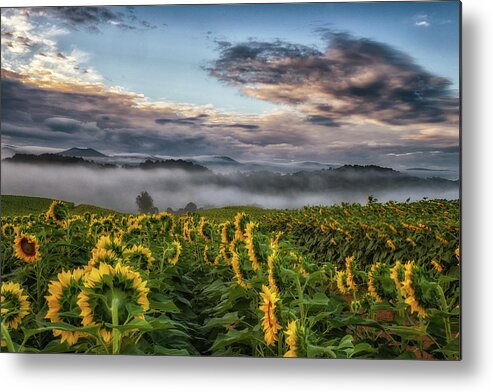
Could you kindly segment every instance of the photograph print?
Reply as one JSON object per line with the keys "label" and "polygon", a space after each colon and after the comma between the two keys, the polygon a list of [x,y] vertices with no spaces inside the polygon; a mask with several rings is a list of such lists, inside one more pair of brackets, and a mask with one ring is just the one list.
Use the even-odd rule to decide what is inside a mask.
{"label": "photograph print", "polygon": [[1,352],[352,359],[461,360],[460,297],[460,53],[461,5],[459,1],[387,2],[307,3],[17,7],[1,8]]}

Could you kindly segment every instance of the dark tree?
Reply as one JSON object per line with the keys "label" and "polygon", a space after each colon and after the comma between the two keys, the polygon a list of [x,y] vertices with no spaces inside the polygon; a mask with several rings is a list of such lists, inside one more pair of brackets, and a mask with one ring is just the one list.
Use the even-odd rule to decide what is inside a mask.
{"label": "dark tree", "polygon": [[154,205],[153,200],[149,193],[147,191],[143,191],[137,196],[136,200],[140,213],[154,213],[158,212],[158,210]]}
{"label": "dark tree", "polygon": [[184,211],[187,212],[192,212],[197,210],[197,205],[195,203],[191,202],[190,202],[184,207]]}

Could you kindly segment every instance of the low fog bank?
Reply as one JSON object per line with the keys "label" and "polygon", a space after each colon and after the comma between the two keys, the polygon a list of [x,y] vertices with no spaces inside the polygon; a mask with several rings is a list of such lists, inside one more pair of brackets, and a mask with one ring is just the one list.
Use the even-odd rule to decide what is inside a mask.
{"label": "low fog bank", "polygon": [[[160,211],[170,207],[176,210],[189,202],[194,202],[199,207],[220,207],[234,205],[255,205],[267,208],[299,208],[305,205],[328,205],[343,202],[356,202],[365,203],[370,193],[382,202],[389,201],[419,200],[424,197],[433,198],[455,199],[459,197],[459,184],[443,184],[427,186],[418,182],[414,185],[407,185],[401,181],[392,187],[393,178],[376,188],[362,186],[360,181],[355,182],[356,188],[352,190],[328,187],[317,178],[305,178],[299,183],[306,185],[292,187],[293,179],[284,182],[282,176],[270,177],[268,175],[258,176],[230,175],[226,177],[211,174],[191,173],[178,170],[104,169],[96,169],[81,167],[60,167],[49,165],[39,165],[12,163],[3,161],[1,167],[1,194],[8,194],[45,197],[70,201],[77,204],[85,203],[113,209],[124,212],[137,212],[135,198],[143,190],[148,191],[154,200],[155,205]],[[355,179],[348,178],[349,183]]]}

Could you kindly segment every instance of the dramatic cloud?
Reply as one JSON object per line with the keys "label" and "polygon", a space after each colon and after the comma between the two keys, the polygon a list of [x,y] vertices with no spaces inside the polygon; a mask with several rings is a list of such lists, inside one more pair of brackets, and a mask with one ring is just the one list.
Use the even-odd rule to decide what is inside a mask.
{"label": "dramatic cloud", "polygon": [[58,27],[50,23],[39,21],[31,16],[31,12],[43,15],[43,8],[21,9],[14,9],[10,8],[1,10],[2,39],[1,44],[1,51],[2,69],[18,73],[32,80],[36,80],[39,84],[59,82],[65,83],[90,84],[101,83],[103,79],[100,74],[87,64],[89,58],[88,54],[74,47],[68,52],[63,52],[58,48],[57,37],[70,33],[67,29]]}
{"label": "dramatic cloud", "polygon": [[222,42],[218,45],[220,56],[208,69],[211,75],[227,83],[239,86],[246,95],[276,103],[292,105],[308,115],[309,121],[331,127],[357,121],[376,122],[383,125],[400,126],[423,124],[458,124],[458,100],[450,91],[451,81],[432,74],[425,70],[406,54],[388,45],[368,39],[354,37],[348,34],[320,31],[328,45],[324,53],[306,46],[277,41],[271,43],[252,41],[236,44]]}
{"label": "dramatic cloud", "polygon": [[108,25],[115,26],[123,30],[154,29],[158,27],[145,20],[142,20],[136,17],[133,7],[128,7],[123,11],[118,11],[112,7],[44,7],[32,8],[27,11],[34,15],[42,17],[48,17],[55,18],[67,28],[77,30],[82,29],[96,33],[100,33],[103,26]]}
{"label": "dramatic cloud", "polygon": [[[225,41],[218,42],[219,58],[207,69],[209,74],[252,97],[280,104],[276,109],[260,114],[236,113],[216,110],[212,105],[197,105],[173,102],[152,102],[142,94],[105,84],[103,76],[90,66],[90,55],[73,46],[64,51],[58,44],[58,38],[76,29],[90,30],[127,22],[137,26],[143,25],[129,7],[125,12],[103,7],[75,8],[57,7],[30,9],[2,9],[2,86],[1,97],[2,145],[59,147],[88,146],[109,153],[159,154],[172,156],[223,155],[245,160],[314,160],[343,163],[376,164],[395,167],[417,166],[418,161],[436,167],[457,166],[458,152],[449,153],[444,150],[458,145],[458,100],[449,93],[450,82],[424,70],[407,55],[381,43],[326,31],[321,32],[328,46],[323,52],[316,48],[277,40],[272,42],[250,41],[236,45]],[[55,16],[63,22],[56,24],[50,22]]]}

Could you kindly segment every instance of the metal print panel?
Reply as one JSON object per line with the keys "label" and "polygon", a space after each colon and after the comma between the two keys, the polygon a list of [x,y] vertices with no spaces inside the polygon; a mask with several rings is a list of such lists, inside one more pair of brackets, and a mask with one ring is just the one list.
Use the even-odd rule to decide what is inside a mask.
{"label": "metal print panel", "polygon": [[460,2],[388,2],[2,8],[1,13],[1,117],[2,263],[1,310],[2,352],[161,355],[460,360]]}

